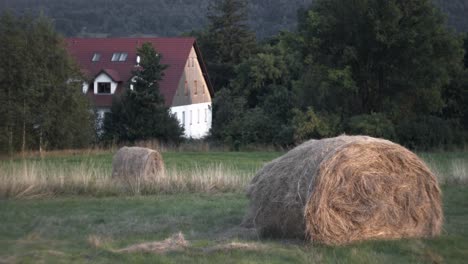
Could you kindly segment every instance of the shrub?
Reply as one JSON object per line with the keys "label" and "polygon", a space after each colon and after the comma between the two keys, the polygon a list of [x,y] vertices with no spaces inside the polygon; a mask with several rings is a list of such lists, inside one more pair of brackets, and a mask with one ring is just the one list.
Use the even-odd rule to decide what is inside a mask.
{"label": "shrub", "polygon": [[423,116],[412,119],[403,120],[398,126],[398,139],[400,143],[414,149],[426,150],[436,148],[442,149],[448,147],[461,146],[465,141],[462,129],[453,121],[447,120],[434,116]]}

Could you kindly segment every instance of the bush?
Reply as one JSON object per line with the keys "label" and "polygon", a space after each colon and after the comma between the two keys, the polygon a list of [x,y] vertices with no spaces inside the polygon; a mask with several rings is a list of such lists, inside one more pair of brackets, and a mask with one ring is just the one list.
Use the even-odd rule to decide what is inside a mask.
{"label": "bush", "polygon": [[423,116],[402,121],[398,126],[398,139],[400,143],[412,149],[427,150],[436,148],[441,149],[455,147],[461,147],[465,142],[464,132],[455,121],[445,120],[435,116]]}
{"label": "bush", "polygon": [[294,109],[293,112],[294,116],[292,121],[294,129],[294,140],[299,143],[312,138],[318,139],[320,138],[336,136],[339,132],[339,118],[334,115],[330,115],[316,114],[312,108],[310,108],[305,112],[303,112],[298,109]]}

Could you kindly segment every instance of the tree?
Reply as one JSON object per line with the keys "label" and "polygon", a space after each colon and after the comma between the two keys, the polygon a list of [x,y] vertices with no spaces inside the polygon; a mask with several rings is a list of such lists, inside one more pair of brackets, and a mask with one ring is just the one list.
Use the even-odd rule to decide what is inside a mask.
{"label": "tree", "polygon": [[[461,47],[459,39],[447,29],[441,12],[433,6],[430,0],[358,0],[354,1],[332,0],[317,0],[300,22],[300,34],[304,41],[303,54],[308,73],[303,80],[305,94],[316,95],[310,90],[318,90],[324,102],[316,108],[320,111],[331,105],[333,109],[328,109],[336,112],[339,105],[346,107],[344,114],[348,116],[383,112],[391,115],[393,120],[423,113],[440,113],[444,104],[441,95],[444,87],[451,81],[461,62]],[[345,100],[338,103],[333,102],[337,97]],[[313,101],[312,96],[305,99]]]}
{"label": "tree", "polygon": [[214,2],[210,7],[208,16],[209,24],[207,30],[199,36],[199,41],[205,57],[210,75],[213,81],[213,85],[219,89],[223,87],[228,87],[229,82],[234,76],[235,67],[253,54],[255,54],[256,48],[255,34],[249,28],[247,24],[247,5],[245,0],[219,0]]}
{"label": "tree", "polygon": [[35,18],[29,16],[21,17],[14,17],[6,13],[0,19],[0,82],[0,108],[1,118],[0,130],[4,136],[0,138],[0,143],[3,151],[10,152],[31,149],[56,149],[84,147],[91,143],[93,136],[92,122],[93,118],[88,101],[81,93],[81,83],[74,80],[80,80],[80,72],[68,54],[62,39],[55,31],[50,20],[43,16]]}
{"label": "tree", "polygon": [[465,33],[464,42],[464,50],[465,54],[464,61],[465,68],[468,68],[468,33]]}
{"label": "tree", "polygon": [[114,97],[114,101],[111,109],[111,113],[106,116],[104,122],[104,139],[108,140],[125,141],[134,142],[140,140],[145,140],[156,139],[166,142],[179,143],[183,134],[183,129],[180,125],[176,117],[170,113],[169,108],[165,105],[164,98],[161,94],[159,88],[159,82],[164,78],[164,70],[167,66],[161,64],[161,54],[158,54],[150,43],[144,43],[137,51],[137,55],[141,57],[140,67],[133,72],[134,77],[129,84],[133,89],[126,89],[123,95]]}

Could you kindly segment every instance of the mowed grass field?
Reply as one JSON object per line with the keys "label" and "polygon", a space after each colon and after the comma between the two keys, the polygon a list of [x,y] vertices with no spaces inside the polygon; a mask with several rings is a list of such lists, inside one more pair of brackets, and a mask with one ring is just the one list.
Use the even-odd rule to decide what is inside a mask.
{"label": "mowed grass field", "polygon": [[[170,153],[163,153],[168,171],[188,181],[201,177],[207,177],[200,184],[211,184],[217,188],[189,188],[185,186],[168,185],[171,190],[155,189],[145,195],[134,195],[120,192],[112,187],[85,181],[107,181],[111,170],[112,154],[52,156],[42,159],[17,159],[0,161],[0,190],[11,192],[2,194],[0,202],[0,263],[213,263],[466,263],[468,256],[468,187],[467,183],[468,153],[419,153],[437,173],[443,184],[445,222],[443,235],[435,239],[416,239],[396,241],[372,241],[341,247],[330,247],[319,245],[311,245],[298,240],[264,240],[238,227],[249,203],[243,192],[243,186],[263,164],[282,154],[271,152],[245,153]],[[116,250],[139,243],[163,240],[177,232],[182,232],[191,245],[185,250],[163,254],[145,253],[117,253]],[[229,188],[221,188],[227,179],[222,177],[236,177],[242,179]],[[65,183],[47,190],[47,181]],[[73,182],[67,185],[68,177],[78,177]],[[20,181],[30,184],[43,184],[39,186],[20,185]],[[214,176],[225,175],[215,181],[211,181]],[[88,172],[95,176],[86,176]],[[16,181],[9,179],[16,176]]]}

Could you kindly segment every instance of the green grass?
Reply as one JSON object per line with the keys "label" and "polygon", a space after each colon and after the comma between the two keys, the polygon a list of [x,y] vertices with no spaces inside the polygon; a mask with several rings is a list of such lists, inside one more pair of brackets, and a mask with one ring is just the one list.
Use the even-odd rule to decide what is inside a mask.
{"label": "green grass", "polygon": [[[268,241],[246,240],[228,230],[235,230],[241,221],[248,201],[242,194],[228,194],[206,195],[197,194],[183,195],[165,195],[127,198],[117,197],[100,199],[96,198],[71,197],[57,199],[4,201],[0,203],[0,262],[51,263],[49,262],[76,263],[88,262],[99,263],[119,262],[136,263],[378,263],[428,263],[432,262],[463,263],[468,259],[468,187],[449,187],[444,189],[445,220],[445,232],[440,238],[429,240],[418,239],[398,241],[368,242],[342,247],[311,246],[300,241]],[[161,240],[180,230],[193,245],[183,252],[163,254],[164,255],[136,253],[131,254],[113,253],[111,249],[116,249],[137,243]],[[258,250],[235,250],[207,253],[203,249],[227,241],[234,241],[258,243],[265,247]],[[87,241],[90,236],[101,237],[105,245],[97,248]]]}
{"label": "green grass", "polygon": [[[468,186],[460,184],[466,182],[467,176],[468,152],[454,153],[420,153],[441,179],[445,179],[444,196],[445,223],[443,235],[436,239],[415,239],[411,240],[368,242],[342,247],[333,247],[305,244],[301,241],[258,240],[255,235],[238,228],[245,212],[248,202],[242,191],[242,186],[237,186],[236,192],[198,192],[188,191],[169,195],[156,192],[152,195],[144,196],[100,195],[92,191],[82,193],[66,189],[51,198],[37,198],[33,195],[15,199],[0,200],[0,263],[150,263],[432,263],[465,263],[468,258]],[[199,168],[221,165],[231,172],[252,177],[255,171],[265,163],[277,157],[282,153],[249,153],[169,152],[163,154],[168,169],[179,170],[188,175],[200,173]],[[79,155],[47,157],[43,159],[12,160],[0,161],[0,172],[9,166],[20,167],[33,163],[48,170],[62,170],[66,178],[75,167],[92,168],[77,172],[88,173],[95,166],[100,174],[109,175],[111,168],[112,154],[99,154],[88,156]],[[138,243],[162,240],[179,231],[190,241],[191,247],[181,252],[174,252],[161,255],[140,253],[125,254],[112,251]],[[257,248],[252,245],[251,250],[235,250],[208,252],[204,249],[234,241],[262,246]],[[90,242],[91,238],[97,239],[99,243]],[[450,181],[459,178],[464,181]]]}

